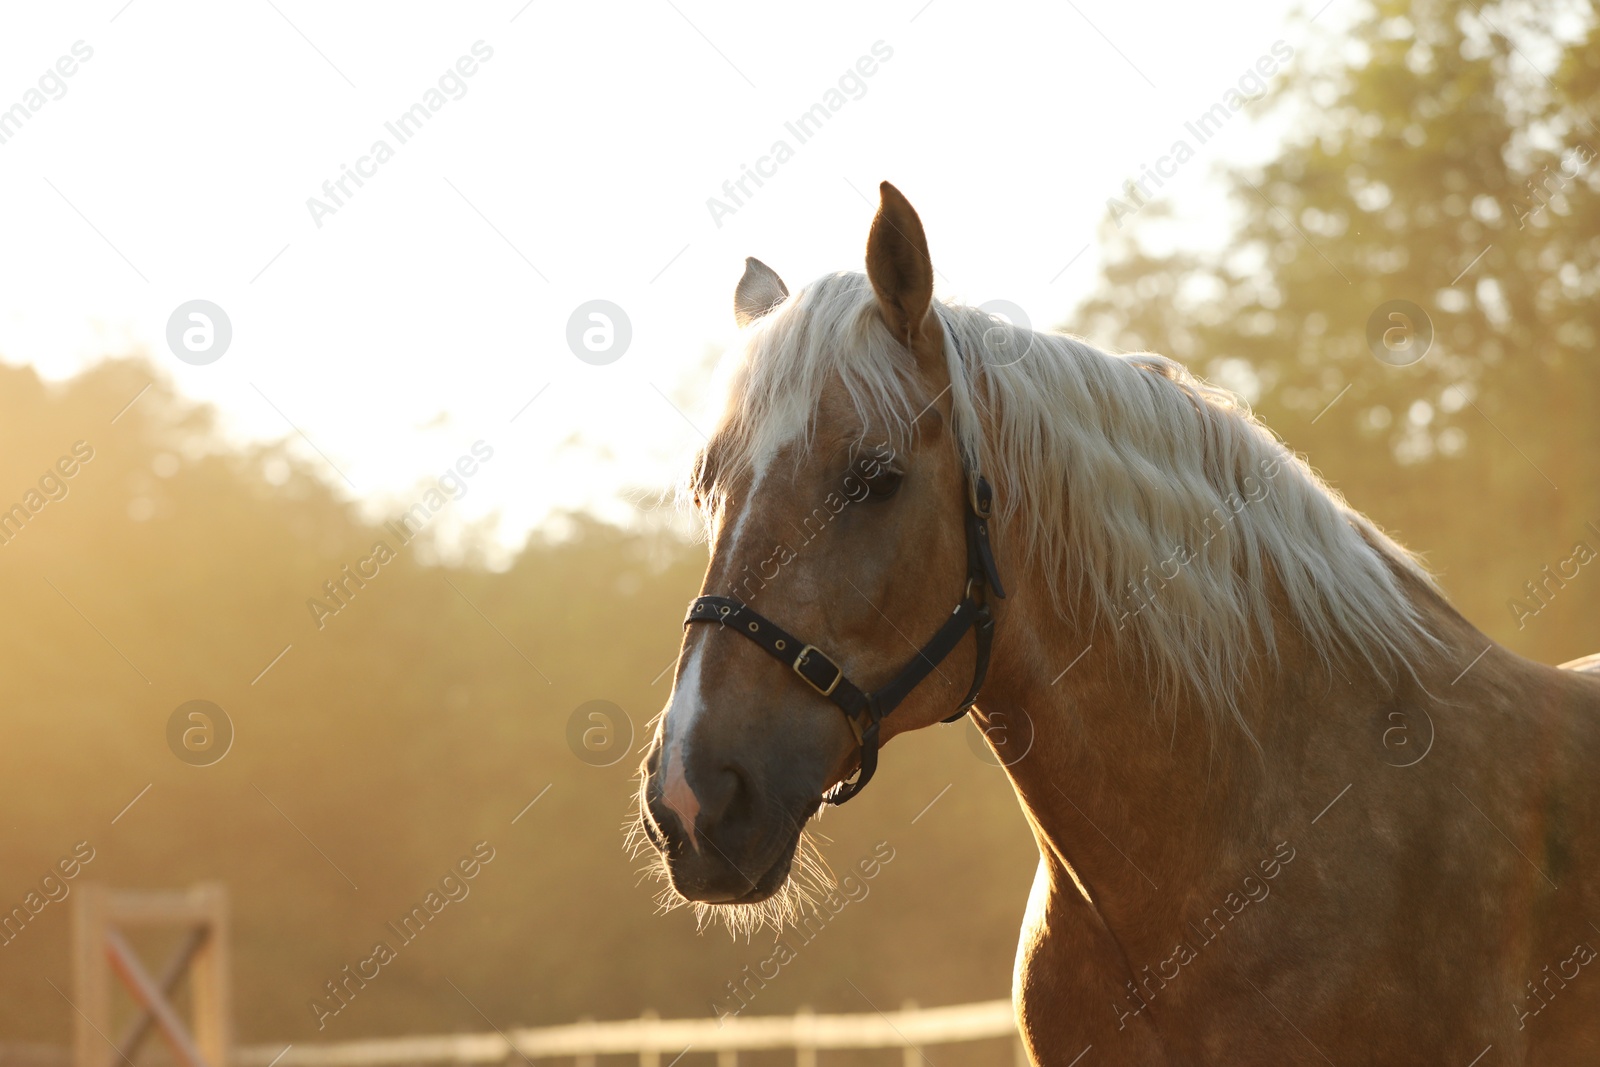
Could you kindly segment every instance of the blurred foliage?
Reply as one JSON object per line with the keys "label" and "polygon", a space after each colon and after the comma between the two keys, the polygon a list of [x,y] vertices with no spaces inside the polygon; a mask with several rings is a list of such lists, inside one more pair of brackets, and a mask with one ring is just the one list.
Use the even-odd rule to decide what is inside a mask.
{"label": "blurred foliage", "polygon": [[[114,360],[54,387],[29,370],[0,366],[0,509],[21,498],[80,440],[94,453],[0,551],[0,633],[6,692],[0,748],[0,907],[9,911],[81,840],[97,851],[79,877],[122,887],[175,888],[219,878],[233,897],[236,1016],[244,1043],[488,1029],[477,1008],[501,1028],[658,1013],[711,1018],[713,1001],[732,1008],[725,985],[773,954],[772,935],[735,943],[719,928],[699,935],[688,911],[656,914],[656,886],[622,850],[640,744],[668,689],[685,604],[699,590],[705,547],[572,518],[566,539],[532,539],[504,572],[420,562],[415,540],[318,630],[305,602],[392,532],[364,522],[316,473],[278,445],[241,452],[221,446],[208,413],[174,392],[142,360]],[[842,872],[887,840],[896,858],[751,1001],[749,1012],[864,1011],[914,998],[929,1005],[1005,996],[1036,852],[1000,769],[975,759],[959,726],[897,741],[874,790],[824,823],[827,854]],[[0,1039],[67,1043],[73,1011],[46,979],[69,992],[69,898],[48,906],[0,952]],[[497,855],[453,902],[319,1033],[309,1001],[371,949],[464,856],[486,839]],[[210,768],[185,765],[167,749],[167,718],[191,698],[217,702],[237,728],[232,751]],[[611,767],[590,767],[568,749],[568,716],[596,698],[617,703],[635,724],[634,752]],[[155,971],[173,938],[138,941]],[[1008,1062],[1009,1051],[992,1042],[970,1062]],[[954,785],[925,819],[910,820],[949,783]]]}
{"label": "blurred foliage", "polygon": [[[1600,462],[1600,133],[1589,116],[1600,114],[1600,36],[1590,7],[1541,1],[1484,6],[1455,0],[1379,1],[1360,18],[1329,63],[1303,49],[1263,107],[1277,109],[1291,133],[1271,163],[1229,174],[1237,223],[1224,247],[1206,252],[1151,250],[1165,223],[1156,204],[1106,234],[1113,250],[1100,290],[1071,325],[1098,342],[1167,353],[1249,398],[1258,414],[1362,509],[1426,558],[1459,608],[1484,631],[1524,655],[1555,662],[1600,649],[1600,576],[1584,571],[1533,618],[1510,609],[1545,567],[1567,559],[1579,539],[1600,552]],[[1421,361],[1403,368],[1378,361],[1368,348],[1368,318],[1394,298],[1414,301],[1433,322],[1433,348]]]}

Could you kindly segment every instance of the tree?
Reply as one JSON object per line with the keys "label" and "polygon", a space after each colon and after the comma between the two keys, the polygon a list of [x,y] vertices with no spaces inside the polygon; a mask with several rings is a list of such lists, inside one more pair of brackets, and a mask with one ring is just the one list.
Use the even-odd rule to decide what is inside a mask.
{"label": "tree", "polygon": [[[1250,398],[1259,414],[1363,509],[1426,555],[1457,604],[1488,633],[1529,654],[1559,660],[1600,648],[1600,624],[1589,607],[1600,594],[1600,566],[1529,595],[1527,584],[1572,558],[1575,540],[1600,553],[1600,357],[1594,349],[1600,330],[1600,137],[1589,117],[1600,100],[1600,34],[1589,11],[1544,1],[1484,7],[1457,0],[1374,0],[1328,64],[1301,62],[1262,105],[1288,117],[1293,134],[1270,164],[1227,174],[1238,224],[1222,249],[1151,254],[1141,237],[1162,215],[1146,210],[1125,235],[1107,230],[1114,249],[1100,288],[1073,324],[1082,333],[1120,347],[1162,350]],[[1389,349],[1432,324],[1432,347],[1421,360],[1402,367]],[[1374,313],[1393,300],[1410,300],[1424,313],[1399,319]]]}

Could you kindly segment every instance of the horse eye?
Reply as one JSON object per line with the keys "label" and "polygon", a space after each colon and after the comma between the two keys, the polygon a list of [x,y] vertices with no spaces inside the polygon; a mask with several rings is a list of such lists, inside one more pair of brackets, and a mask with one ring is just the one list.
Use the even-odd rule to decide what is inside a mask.
{"label": "horse eye", "polygon": [[880,468],[876,475],[866,480],[870,499],[884,501],[894,496],[898,491],[903,481],[904,476],[903,472],[886,468]]}

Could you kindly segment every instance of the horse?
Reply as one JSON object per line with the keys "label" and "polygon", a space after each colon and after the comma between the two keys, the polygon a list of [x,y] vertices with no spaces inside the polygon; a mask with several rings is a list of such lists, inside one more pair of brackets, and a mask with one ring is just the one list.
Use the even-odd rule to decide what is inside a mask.
{"label": "horse", "polygon": [[1035,1064],[1556,1064],[1600,1062],[1600,773],[1600,656],[1554,668],[1519,659],[1453,610],[1419,560],[1352,507],[1235,398],[1157,354],[1117,355],[933,298],[933,267],[921,220],[903,194],[884,182],[861,273],[834,273],[791,294],[776,272],[751,258],[734,294],[741,339],[724,378],[728,403],[684,487],[706,522],[710,563],[687,620],[672,690],[642,762],[637,825],[676,899],[753,924],[794,915],[796,881],[815,880],[801,830],[823,804],[844,802],[865,784],[889,740],[967,713],[986,734],[1039,845],[1018,951],[1012,991],[1020,1033]]}

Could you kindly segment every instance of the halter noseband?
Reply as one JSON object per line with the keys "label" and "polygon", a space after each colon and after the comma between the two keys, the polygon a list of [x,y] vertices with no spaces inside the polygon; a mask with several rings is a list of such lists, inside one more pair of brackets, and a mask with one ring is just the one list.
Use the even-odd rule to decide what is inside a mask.
{"label": "halter noseband", "polygon": [[965,519],[967,570],[964,596],[930,640],[892,679],[875,690],[865,691],[849,680],[838,662],[813,645],[801,641],[737,599],[708,595],[693,600],[684,624],[718,622],[745,637],[775,659],[791,667],[797,676],[843,712],[859,742],[860,760],[857,776],[833,785],[822,799],[836,806],[854,797],[872,778],[877,768],[880,724],[955,648],[970,628],[975,633],[976,655],[972,684],[955,712],[941,721],[952,723],[964,716],[977,699],[987,673],[995,625],[986,592],[1005,598],[987,530],[993,507],[992,489],[984,477],[967,466],[963,455],[963,468],[966,484]]}

